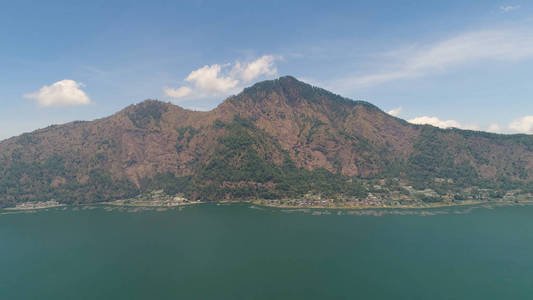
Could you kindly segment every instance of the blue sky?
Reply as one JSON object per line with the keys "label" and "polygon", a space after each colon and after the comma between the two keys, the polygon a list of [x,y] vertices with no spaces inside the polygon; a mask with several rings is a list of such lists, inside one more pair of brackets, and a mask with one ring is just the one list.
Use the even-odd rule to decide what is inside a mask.
{"label": "blue sky", "polygon": [[171,101],[186,108],[204,110],[213,108],[228,96],[257,81],[285,75],[290,75],[353,99],[365,100],[412,122],[508,133],[533,133],[533,5],[526,1],[503,1],[147,1],[141,4],[130,1],[14,1],[2,5],[0,16],[0,139],[47,126],[75,120],[89,120],[107,116],[130,104],[149,98]]}

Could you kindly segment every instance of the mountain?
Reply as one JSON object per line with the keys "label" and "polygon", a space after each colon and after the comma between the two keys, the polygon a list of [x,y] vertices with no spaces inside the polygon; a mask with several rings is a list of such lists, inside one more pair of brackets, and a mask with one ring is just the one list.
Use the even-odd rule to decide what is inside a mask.
{"label": "mountain", "polygon": [[473,187],[481,189],[488,188],[504,191],[519,189],[526,192],[533,190],[533,135],[503,135],[455,129],[441,129],[427,125],[414,125],[389,115],[370,103],[351,100],[299,81],[288,75],[275,80],[260,82],[229,98],[209,112],[190,111],[169,103],[151,100],[130,106],[109,117],[89,122],[76,122],[52,126],[0,142],[0,207],[8,207],[24,202],[46,201],[51,199],[70,204],[91,203],[131,197],[149,191],[162,189],[169,194],[183,194],[192,199],[213,201],[228,199],[272,199],[298,197],[311,193],[334,199],[365,197],[377,181],[391,186],[399,181],[421,191],[428,187],[443,195],[460,192]]}

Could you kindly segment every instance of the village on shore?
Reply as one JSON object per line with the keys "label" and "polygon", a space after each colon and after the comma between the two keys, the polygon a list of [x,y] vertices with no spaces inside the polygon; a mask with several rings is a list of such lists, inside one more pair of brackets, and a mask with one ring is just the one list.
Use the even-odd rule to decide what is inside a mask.
{"label": "village on shore", "polygon": [[[503,192],[489,189],[469,188],[462,190],[460,194],[451,194],[440,195],[433,190],[428,188],[424,190],[415,190],[412,186],[404,185],[400,187],[390,188],[384,181],[367,187],[369,191],[365,198],[353,198],[342,199],[325,197],[319,194],[308,193],[302,197],[291,199],[270,199],[226,200],[217,202],[246,202],[261,206],[284,208],[358,209],[385,208],[431,208],[473,205],[491,202],[502,203],[528,203],[533,201],[533,196],[520,190],[514,190]],[[192,201],[186,198],[183,194],[169,195],[162,190],[155,190],[132,198],[90,204],[114,206],[151,207],[173,207],[206,203],[206,201]],[[29,202],[22,203],[6,210],[33,210],[67,206],[54,200],[47,201]]]}

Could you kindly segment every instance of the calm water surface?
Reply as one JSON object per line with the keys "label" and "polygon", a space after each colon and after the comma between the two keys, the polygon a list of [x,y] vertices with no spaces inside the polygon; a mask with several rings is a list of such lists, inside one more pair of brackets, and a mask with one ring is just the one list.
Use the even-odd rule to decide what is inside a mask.
{"label": "calm water surface", "polygon": [[533,299],[533,207],[508,207],[493,209],[477,209],[467,214],[456,214],[456,209],[448,209],[449,213],[429,216],[411,215],[362,216],[346,215],[314,215],[306,213],[285,213],[275,209],[257,210],[245,205],[200,205],[179,210],[130,212],[124,211],[54,209],[28,214],[0,215],[0,299],[269,299],[276,298],[299,299]]}

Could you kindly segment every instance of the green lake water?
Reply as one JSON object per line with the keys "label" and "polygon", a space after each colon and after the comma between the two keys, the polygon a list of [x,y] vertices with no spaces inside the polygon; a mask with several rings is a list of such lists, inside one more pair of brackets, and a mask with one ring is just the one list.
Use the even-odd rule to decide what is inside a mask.
{"label": "green lake water", "polygon": [[52,209],[30,213],[0,215],[0,299],[295,299],[533,299],[533,207],[478,208],[461,214],[466,208],[435,209],[436,215],[338,215],[334,210],[330,216],[299,212],[288,213],[278,209],[254,209],[245,204],[225,205],[208,204],[164,211],[140,211],[93,209]]}

